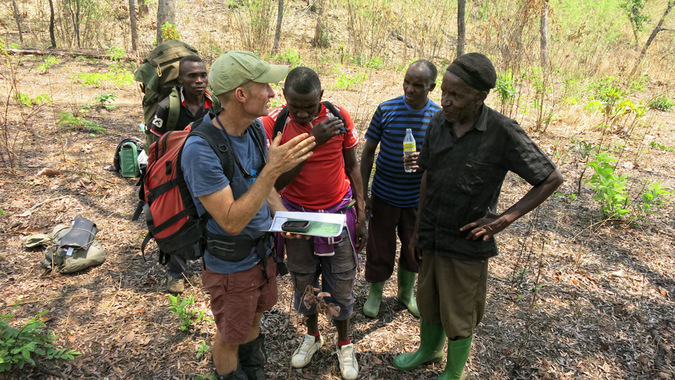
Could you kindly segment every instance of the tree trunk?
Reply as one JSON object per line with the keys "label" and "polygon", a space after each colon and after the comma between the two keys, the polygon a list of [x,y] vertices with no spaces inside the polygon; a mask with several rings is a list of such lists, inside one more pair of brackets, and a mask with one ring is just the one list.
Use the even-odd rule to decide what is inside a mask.
{"label": "tree trunk", "polygon": [[73,21],[74,19],[74,29],[76,37],[77,43],[78,48],[81,48],[80,27],[80,20],[81,10],[80,3],[79,1],[75,1],[75,11]]}
{"label": "tree trunk", "polygon": [[175,24],[175,5],[173,0],[158,0],[157,23],[157,45],[163,42],[162,31],[162,26],[167,23]]}
{"label": "tree trunk", "polygon": [[650,36],[644,46],[639,56],[635,65],[630,74],[631,77],[635,75],[641,62],[645,55],[648,48],[655,38],[658,33],[662,30],[662,27],[666,17],[675,5],[675,0],[669,0],[667,7],[662,16],[659,22],[652,32]]}
{"label": "tree trunk", "polygon": [[15,20],[17,24],[20,41],[23,45],[23,37],[21,25],[20,14],[16,0],[12,0],[13,11]]}
{"label": "tree trunk", "polygon": [[545,0],[542,5],[540,25],[540,55],[541,67],[545,70],[548,60],[548,27],[547,23],[548,13],[548,7],[549,1]]}
{"label": "tree trunk", "polygon": [[[320,0],[315,3],[315,5],[317,8],[317,13],[318,13],[313,42],[313,47],[325,47],[322,40],[323,28],[323,23],[324,1]],[[348,1],[348,6],[350,4]]]}
{"label": "tree trunk", "polygon": [[136,0],[129,0],[129,11],[130,23],[131,33],[132,51],[135,53],[137,50],[137,42],[138,38],[137,33],[137,28],[136,5]]}
{"label": "tree trunk", "polygon": [[465,50],[465,42],[466,44],[465,35],[465,12],[466,0],[458,0],[457,25],[458,29],[457,44],[457,55],[458,57],[464,54]]}
{"label": "tree trunk", "polygon": [[279,0],[277,20],[274,41],[272,51],[273,54],[277,54],[278,47],[280,38],[282,21],[283,18],[284,0]]}
{"label": "tree trunk", "polygon": [[51,49],[55,49],[57,47],[56,43],[55,34],[55,14],[54,9],[53,0],[49,0],[50,10],[50,16],[49,29],[51,44]]}

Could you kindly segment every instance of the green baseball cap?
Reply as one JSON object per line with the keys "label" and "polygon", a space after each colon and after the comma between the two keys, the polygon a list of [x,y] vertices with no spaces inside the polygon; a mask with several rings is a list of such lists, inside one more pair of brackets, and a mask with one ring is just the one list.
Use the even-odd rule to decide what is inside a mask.
{"label": "green baseball cap", "polygon": [[245,83],[251,81],[258,83],[275,83],[284,79],[288,72],[289,67],[286,65],[272,65],[262,60],[252,52],[244,51],[229,51],[218,58],[211,67],[209,74],[209,83],[213,91],[212,94],[217,96],[235,89]]}

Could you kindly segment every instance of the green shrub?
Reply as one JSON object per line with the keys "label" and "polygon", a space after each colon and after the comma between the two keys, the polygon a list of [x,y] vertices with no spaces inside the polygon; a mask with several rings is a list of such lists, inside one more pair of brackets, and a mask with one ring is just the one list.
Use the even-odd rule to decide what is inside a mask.
{"label": "green shrub", "polygon": [[178,31],[173,24],[169,23],[164,23],[161,27],[163,41],[176,40],[180,39],[180,35]]}
{"label": "green shrub", "polygon": [[650,101],[648,105],[650,108],[659,110],[665,112],[670,112],[673,108],[675,106],[675,102],[670,98],[664,95],[660,95]]}
{"label": "green shrub", "polygon": [[80,116],[76,116],[70,113],[64,112],[60,113],[61,118],[57,124],[58,126],[69,127],[73,129],[86,131],[94,133],[98,133],[102,134],[107,133],[103,127],[92,121],[87,120]]}
{"label": "green shrub", "polygon": [[53,56],[47,56],[44,61],[44,63],[40,64],[38,67],[38,71],[42,73],[44,73],[50,68],[54,65],[61,63],[59,59]]}
{"label": "green shrub", "polygon": [[116,46],[112,46],[108,48],[108,52],[107,54],[110,59],[110,60],[117,61],[123,58],[127,57],[126,52],[121,48]]}
{"label": "green shrub", "polygon": [[40,105],[51,102],[51,100],[47,94],[41,94],[33,98],[25,94],[21,93],[17,93],[15,96],[15,99],[19,105],[30,107],[34,105]]}
{"label": "green shrub", "polygon": [[663,189],[660,183],[655,182],[653,183],[649,183],[647,187],[647,191],[641,194],[642,203],[637,206],[641,214],[641,216],[645,216],[647,214],[653,214],[658,213],[658,208],[667,205],[667,200],[666,198],[672,195],[672,192]]}
{"label": "green shrub", "polygon": [[110,65],[107,71],[100,73],[89,73],[75,74],[73,77],[83,85],[99,87],[105,82],[110,82],[119,87],[121,87],[133,84],[134,80],[134,74],[130,71],[124,68],[122,68],[116,65]]}
{"label": "green shrub", "polygon": [[169,297],[171,304],[168,309],[178,317],[180,321],[179,330],[185,331],[189,329],[193,322],[207,321],[211,321],[211,319],[205,316],[205,310],[197,310],[193,309],[194,303],[195,301],[194,296],[182,297],[179,295],[169,295]]}
{"label": "green shrub", "polygon": [[26,325],[20,328],[16,328],[9,326],[8,322],[14,315],[0,315],[0,372],[6,372],[10,371],[14,368],[22,368],[27,364],[32,365],[36,365],[35,359],[42,358],[50,360],[55,359],[72,360],[76,356],[82,353],[64,348],[55,348],[52,343],[57,339],[49,330],[46,334],[41,331],[46,326],[39,319],[48,311],[44,311],[39,313],[34,317],[30,319]]}
{"label": "green shrub", "polygon": [[274,58],[275,61],[282,61],[287,63],[292,68],[306,65],[305,63],[299,55],[299,53],[295,50],[287,50],[280,54],[277,54]]}
{"label": "green shrub", "polygon": [[361,74],[349,75],[345,74],[341,74],[338,78],[335,85],[339,89],[348,89],[364,82],[367,80],[367,76],[366,72]]}
{"label": "green shrub", "polygon": [[200,345],[198,348],[198,352],[196,357],[199,358],[205,354],[211,347],[204,341],[201,341]]}
{"label": "green shrub", "polygon": [[649,145],[653,148],[668,152],[671,152],[675,151],[675,148],[666,146],[666,145],[659,143],[655,141],[651,141]]}
{"label": "green shrub", "polygon": [[615,175],[615,167],[611,164],[617,160],[606,152],[600,152],[587,165],[593,168],[595,173],[586,183],[597,193],[592,197],[600,203],[604,216],[611,219],[625,219],[632,221],[643,219],[649,214],[657,214],[660,208],[667,204],[667,200],[673,193],[665,189],[657,182],[649,183],[645,186],[646,190],[639,197],[640,203],[631,204],[629,191],[626,187],[627,183],[627,175]]}
{"label": "green shrub", "polygon": [[595,156],[594,160],[590,161],[587,165],[594,169],[595,173],[591,178],[585,181],[591,189],[596,191],[593,197],[596,201],[600,202],[602,212],[607,218],[621,219],[630,212],[628,206],[630,202],[626,188],[626,181],[627,175],[618,176],[614,173],[615,167],[611,164],[617,160],[606,152],[600,152]]}
{"label": "green shrub", "polygon": [[381,69],[384,68],[384,64],[381,58],[377,57],[374,57],[365,63],[365,67],[377,69]]}

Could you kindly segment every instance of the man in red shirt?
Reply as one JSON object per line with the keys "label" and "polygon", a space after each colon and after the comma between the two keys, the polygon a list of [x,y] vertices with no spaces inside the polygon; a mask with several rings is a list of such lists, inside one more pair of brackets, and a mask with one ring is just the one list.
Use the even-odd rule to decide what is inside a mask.
{"label": "man in red shirt", "polygon": [[323,91],[317,74],[309,68],[300,67],[291,71],[286,78],[284,92],[287,105],[272,111],[261,120],[271,141],[276,119],[281,115],[286,115],[282,135],[282,143],[302,133],[308,133],[316,138],[316,146],[310,159],[281,175],[274,185],[281,194],[284,206],[290,211],[344,213],[347,218],[347,228],[336,238],[286,239],[285,244],[288,255],[288,267],[294,284],[296,309],[307,317],[307,332],[300,346],[294,351],[291,362],[293,367],[300,368],[306,366],[324,343],[318,329],[318,314],[316,305],[307,306],[302,301],[303,295],[308,286],[319,288],[331,295],[323,300],[338,306],[340,310],[332,317],[338,333],[337,352],[343,379],[357,379],[358,367],[349,335],[349,319],[353,311],[354,299],[353,292],[357,263],[357,252],[366,244],[367,234],[363,188],[355,151],[359,143],[359,138],[349,114],[344,108],[334,108],[340,115],[334,115],[328,106],[321,102]]}

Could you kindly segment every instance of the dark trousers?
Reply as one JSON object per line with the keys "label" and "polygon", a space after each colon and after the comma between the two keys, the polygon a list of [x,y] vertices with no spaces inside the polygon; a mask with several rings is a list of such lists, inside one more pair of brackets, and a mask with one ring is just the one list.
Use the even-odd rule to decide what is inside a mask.
{"label": "dark trousers", "polygon": [[182,273],[186,272],[187,269],[185,260],[177,255],[170,255],[170,258],[166,265],[166,269],[168,274],[175,278],[183,278]]}
{"label": "dark trousers", "polygon": [[369,282],[383,282],[390,278],[393,272],[396,255],[397,234],[401,242],[401,253],[399,259],[399,266],[407,271],[417,273],[419,269],[413,253],[409,248],[417,216],[417,208],[403,208],[392,206],[372,195],[372,214],[369,220],[368,239],[366,250],[366,262],[365,279]]}

